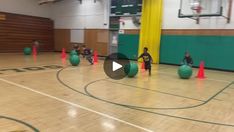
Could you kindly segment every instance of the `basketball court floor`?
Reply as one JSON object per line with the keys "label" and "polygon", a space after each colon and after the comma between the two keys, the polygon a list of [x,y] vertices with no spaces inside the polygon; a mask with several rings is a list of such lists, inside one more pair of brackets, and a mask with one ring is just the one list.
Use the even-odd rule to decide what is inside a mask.
{"label": "basketball court floor", "polygon": [[152,75],[150,78],[147,72],[140,70],[138,74],[135,78],[125,78],[121,80],[113,80],[108,78],[103,71],[103,61],[99,60],[98,64],[91,65],[84,59],[82,59],[80,65],[77,67],[70,66],[69,62],[63,63],[60,58],[60,53],[41,53],[35,58],[31,56],[25,56],[19,53],[15,54],[0,54],[0,67],[0,130],[4,130],[4,132],[48,132],[79,132],[96,132],[100,131],[109,132],[190,132],[234,132],[234,74],[230,72],[217,71],[211,70],[205,70],[206,75],[205,79],[196,79],[197,68],[193,69],[193,77],[188,80],[179,79],[177,72],[178,66],[162,65],[153,65]]}

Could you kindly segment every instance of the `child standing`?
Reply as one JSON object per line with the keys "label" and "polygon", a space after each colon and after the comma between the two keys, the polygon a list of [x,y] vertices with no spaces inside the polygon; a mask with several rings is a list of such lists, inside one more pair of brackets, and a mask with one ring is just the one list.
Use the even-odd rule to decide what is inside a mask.
{"label": "child standing", "polygon": [[81,52],[80,49],[80,48],[78,44],[74,44],[73,46],[73,50],[75,50],[76,51],[79,56]]}
{"label": "child standing", "polygon": [[192,66],[193,62],[193,60],[189,53],[190,52],[186,52],[184,58],[182,62],[184,62],[182,63],[190,66]]}
{"label": "child standing", "polygon": [[148,52],[148,48],[146,47],[144,47],[144,53],[143,53],[137,58],[140,59],[138,58],[143,58],[143,59],[145,66],[145,70],[149,70],[149,75],[151,75],[151,65],[152,61],[153,61],[151,56]]}
{"label": "child standing", "polygon": [[83,57],[84,57],[88,60],[91,65],[93,65],[92,51],[91,49],[85,47],[87,46],[83,45]]}
{"label": "child standing", "polygon": [[38,54],[39,50],[40,42],[37,40],[33,40],[33,47],[35,47]]}

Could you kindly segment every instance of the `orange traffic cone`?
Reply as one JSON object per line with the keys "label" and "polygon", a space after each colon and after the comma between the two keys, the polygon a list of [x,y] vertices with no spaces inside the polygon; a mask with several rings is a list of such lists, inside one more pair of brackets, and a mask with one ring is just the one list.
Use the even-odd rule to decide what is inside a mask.
{"label": "orange traffic cone", "polygon": [[66,53],[66,49],[64,47],[62,50],[61,57],[62,59],[66,59],[67,55]]}
{"label": "orange traffic cone", "polygon": [[37,55],[37,51],[36,46],[33,46],[33,55],[36,56]]}
{"label": "orange traffic cone", "polygon": [[66,65],[66,58],[62,58],[62,63],[65,68]]}
{"label": "orange traffic cone", "polygon": [[94,63],[98,63],[98,55],[97,51],[94,51],[93,61]]}
{"label": "orange traffic cone", "polygon": [[202,79],[206,78],[205,77],[204,65],[204,61],[201,61],[199,68],[199,70],[197,74],[197,78]]}

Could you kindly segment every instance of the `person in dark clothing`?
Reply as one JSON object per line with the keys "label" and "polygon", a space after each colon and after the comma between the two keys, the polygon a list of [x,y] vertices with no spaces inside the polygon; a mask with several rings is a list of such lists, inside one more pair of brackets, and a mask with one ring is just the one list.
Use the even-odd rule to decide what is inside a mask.
{"label": "person in dark clothing", "polygon": [[151,75],[151,65],[152,61],[153,61],[151,56],[148,52],[148,48],[146,47],[144,47],[144,53],[141,54],[138,58],[138,59],[141,58],[143,59],[145,66],[145,70],[149,70],[149,75]]}
{"label": "person in dark clothing", "polygon": [[182,62],[184,62],[182,63],[190,66],[192,66],[193,62],[193,60],[189,53],[190,52],[186,52],[184,58]]}
{"label": "person in dark clothing", "polygon": [[88,48],[87,49],[85,45],[83,45],[83,55],[82,53],[83,57],[84,57],[89,61],[92,66],[93,64],[92,50]]}

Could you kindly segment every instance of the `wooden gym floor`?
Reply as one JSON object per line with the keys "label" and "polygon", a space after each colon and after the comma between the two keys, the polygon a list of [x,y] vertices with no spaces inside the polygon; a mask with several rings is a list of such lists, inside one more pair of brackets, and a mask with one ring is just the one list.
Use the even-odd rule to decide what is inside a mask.
{"label": "wooden gym floor", "polygon": [[[61,62],[59,53],[41,53],[35,58],[31,56],[25,56],[21,54],[0,54],[0,128],[0,132],[28,132],[32,131],[51,132],[145,132],[226,132],[234,132],[234,73],[210,70],[206,70],[207,79],[201,80],[193,77],[189,80],[182,80],[177,77],[177,66],[161,65],[153,65],[153,71],[150,78],[146,72],[140,70],[137,78],[126,78],[119,81],[108,79],[103,70],[102,61],[95,65],[91,66],[86,60],[82,59],[79,67],[72,67]],[[194,76],[198,70],[194,69]]]}

